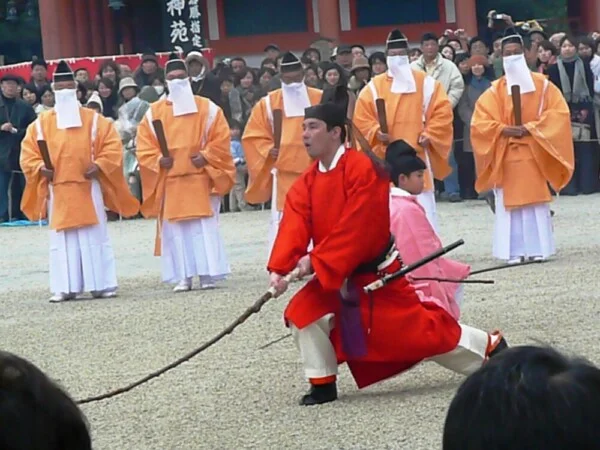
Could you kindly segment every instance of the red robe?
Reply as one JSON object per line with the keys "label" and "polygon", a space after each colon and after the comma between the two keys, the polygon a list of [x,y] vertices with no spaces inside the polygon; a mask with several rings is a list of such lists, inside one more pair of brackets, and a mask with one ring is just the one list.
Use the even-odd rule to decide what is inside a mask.
{"label": "red robe", "polygon": [[[342,308],[338,293],[345,279],[349,278],[361,288],[376,279],[376,274],[353,274],[359,265],[372,261],[384,251],[390,238],[389,180],[378,178],[367,156],[351,148],[343,154],[334,169],[320,173],[317,161],[294,183],[287,196],[282,220],[268,266],[269,271],[285,275],[294,269],[299,259],[305,255],[311,237],[315,246],[310,253],[315,275],[291,300],[284,314],[285,319],[301,329],[329,313],[339,314]],[[367,354],[362,358],[349,360],[342,349],[339,322],[330,335],[340,363],[347,362],[359,389],[395,375],[430,357],[451,351],[456,348],[461,334],[460,325],[445,311],[433,303],[421,303],[414,289],[404,277],[374,292],[371,300],[361,289],[360,306],[363,330],[366,336]],[[400,262],[395,262],[389,267],[390,272],[400,269]]]}

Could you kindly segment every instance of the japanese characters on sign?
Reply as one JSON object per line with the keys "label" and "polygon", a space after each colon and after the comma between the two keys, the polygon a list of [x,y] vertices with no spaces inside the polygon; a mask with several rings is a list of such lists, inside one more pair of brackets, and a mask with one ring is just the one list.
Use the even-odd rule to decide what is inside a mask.
{"label": "japanese characters on sign", "polygon": [[203,33],[201,20],[202,16],[200,9],[199,0],[165,0],[166,10],[169,26],[169,35],[170,43],[173,47],[180,46],[186,51],[197,50],[204,48],[202,35]]}

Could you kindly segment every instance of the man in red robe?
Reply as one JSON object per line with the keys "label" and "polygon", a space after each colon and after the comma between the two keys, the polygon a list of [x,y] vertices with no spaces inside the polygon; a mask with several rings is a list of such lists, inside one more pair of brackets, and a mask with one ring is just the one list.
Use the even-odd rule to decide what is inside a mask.
{"label": "man in red robe", "polygon": [[[398,374],[426,359],[431,359],[452,370],[468,375],[477,370],[486,359],[507,346],[501,334],[497,332],[492,334],[460,324],[447,312],[433,302],[422,303],[406,278],[399,278],[368,296],[362,288],[383,275],[397,271],[402,267],[390,233],[389,191],[390,179],[381,162],[369,151],[365,153],[345,148],[345,109],[334,103],[326,103],[307,108],[303,125],[303,140],[309,154],[315,161],[292,186],[287,196],[283,217],[268,265],[271,285],[279,296],[289,287],[284,276],[297,268],[301,278],[313,274],[313,278],[291,299],[284,315],[302,357],[305,374],[311,385],[310,391],[300,400],[300,405],[315,405],[337,400],[336,378],[339,363],[347,362],[359,389]],[[307,247],[312,238],[315,247],[307,254]]]}

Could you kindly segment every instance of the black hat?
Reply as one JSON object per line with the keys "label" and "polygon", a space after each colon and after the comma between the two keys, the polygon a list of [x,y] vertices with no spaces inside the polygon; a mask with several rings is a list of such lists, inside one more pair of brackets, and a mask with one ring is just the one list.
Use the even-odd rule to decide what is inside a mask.
{"label": "black hat", "polygon": [[386,49],[408,49],[408,41],[405,35],[398,29],[393,29],[389,34],[386,40]]}
{"label": "black hat", "polygon": [[283,73],[298,71],[303,69],[300,59],[292,53],[288,51],[283,56],[281,60],[280,67],[280,71]]}
{"label": "black hat", "polygon": [[522,37],[515,28],[511,27],[505,30],[504,36],[501,43],[502,45],[503,46],[507,44],[516,43],[521,45],[525,44]]}
{"label": "black hat", "polygon": [[264,49],[263,51],[266,52],[270,50],[273,50],[280,51],[280,48],[275,44],[268,44]]}
{"label": "black hat", "polygon": [[340,126],[343,130],[347,121],[348,92],[345,86],[340,85],[333,88],[325,90],[322,96],[320,104],[306,108],[305,111],[305,119],[313,118],[321,120],[331,127]]}
{"label": "black hat", "polygon": [[171,53],[167,62],[165,66],[165,75],[175,70],[182,70],[187,72],[187,67],[185,61],[180,58],[177,54]]}
{"label": "black hat", "polygon": [[534,34],[539,34],[543,36],[544,40],[548,40],[548,36],[543,30],[536,28],[532,28],[534,29],[530,29],[527,33],[527,36],[530,37]]}
{"label": "black hat", "polygon": [[9,81],[13,81],[17,83],[20,83],[22,79],[22,78],[15,75],[11,73],[6,73],[8,74],[4,74],[0,79],[0,83],[2,82]]}
{"label": "black hat", "polygon": [[398,140],[389,144],[386,150],[385,156],[385,160],[390,169],[392,180],[395,184],[400,174],[409,175],[414,172],[426,169],[426,165],[421,158],[418,157],[416,150],[403,140]]}
{"label": "black hat", "polygon": [[340,44],[335,50],[335,56],[346,53],[346,54],[351,53],[352,53],[352,47],[349,45]]}
{"label": "black hat", "polygon": [[61,60],[58,64],[54,73],[53,77],[53,81],[55,82],[74,81],[75,79],[74,74],[72,70],[65,60]]}
{"label": "black hat", "polygon": [[32,69],[36,67],[37,66],[42,66],[46,68],[47,70],[48,65],[46,61],[44,59],[35,57],[32,61],[31,69],[32,67]]}
{"label": "black hat", "polygon": [[156,63],[158,63],[158,61],[156,55],[154,51],[150,49],[146,49],[143,53],[141,58],[143,63],[147,61],[152,61]]}

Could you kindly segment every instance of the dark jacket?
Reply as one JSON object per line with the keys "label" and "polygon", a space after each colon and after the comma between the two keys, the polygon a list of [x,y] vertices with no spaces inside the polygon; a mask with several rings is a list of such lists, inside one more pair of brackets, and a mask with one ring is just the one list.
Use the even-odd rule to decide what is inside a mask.
{"label": "dark jacket", "polygon": [[16,170],[20,170],[19,160],[21,143],[25,135],[27,127],[36,120],[37,116],[33,108],[27,103],[21,99],[16,99],[12,105],[0,94],[0,126],[10,121],[17,130],[16,134],[5,131],[0,131],[0,170],[5,171]]}
{"label": "dark jacket", "polygon": [[191,83],[193,94],[210,99],[212,101],[219,106],[221,106],[221,94],[219,78],[212,73],[208,72],[204,79],[196,82],[192,81]]}

